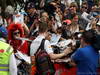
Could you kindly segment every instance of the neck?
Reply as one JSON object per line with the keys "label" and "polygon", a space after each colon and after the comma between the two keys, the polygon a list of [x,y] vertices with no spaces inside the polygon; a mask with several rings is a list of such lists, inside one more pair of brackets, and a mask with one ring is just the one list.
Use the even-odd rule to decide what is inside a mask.
{"label": "neck", "polygon": [[42,33],[39,33],[39,35],[41,35],[46,36],[46,32]]}
{"label": "neck", "polygon": [[88,43],[85,43],[81,46],[84,47],[92,44]]}

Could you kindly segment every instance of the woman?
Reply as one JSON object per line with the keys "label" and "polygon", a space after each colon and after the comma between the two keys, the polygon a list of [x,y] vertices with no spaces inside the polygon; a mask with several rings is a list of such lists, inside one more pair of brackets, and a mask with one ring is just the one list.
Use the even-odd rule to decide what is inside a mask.
{"label": "woman", "polygon": [[12,23],[14,24],[10,24],[8,28],[8,39],[9,43],[13,46],[15,52],[18,50],[22,52],[23,53],[28,54],[29,50],[28,49],[28,42],[23,40],[18,40],[19,37],[19,39],[24,37],[24,31],[21,25],[22,24],[16,24]]}

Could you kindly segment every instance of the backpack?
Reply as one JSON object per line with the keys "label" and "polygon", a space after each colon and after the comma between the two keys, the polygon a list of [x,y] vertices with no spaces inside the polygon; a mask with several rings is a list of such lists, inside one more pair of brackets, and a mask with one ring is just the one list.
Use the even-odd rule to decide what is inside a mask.
{"label": "backpack", "polygon": [[44,49],[44,45],[45,39],[43,39],[40,46],[35,54],[35,58],[37,70],[37,74],[40,75],[54,75],[55,71],[54,66],[52,61],[51,63],[51,60],[48,54]]}

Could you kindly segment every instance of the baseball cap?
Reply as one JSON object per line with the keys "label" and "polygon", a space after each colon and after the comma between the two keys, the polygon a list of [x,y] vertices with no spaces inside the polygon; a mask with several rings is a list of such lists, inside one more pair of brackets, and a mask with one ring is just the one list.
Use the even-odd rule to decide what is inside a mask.
{"label": "baseball cap", "polygon": [[70,25],[72,23],[71,20],[67,19],[63,21],[63,24],[68,25]]}

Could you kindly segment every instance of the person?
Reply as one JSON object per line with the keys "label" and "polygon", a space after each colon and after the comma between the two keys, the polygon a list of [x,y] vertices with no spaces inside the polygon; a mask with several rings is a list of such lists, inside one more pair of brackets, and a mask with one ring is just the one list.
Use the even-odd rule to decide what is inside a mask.
{"label": "person", "polygon": [[78,7],[76,2],[72,2],[69,7],[68,10],[69,8],[68,12],[69,10],[68,15],[67,13],[64,19],[70,19],[71,20],[74,14],[77,14],[77,9]]}
{"label": "person", "polygon": [[79,16],[76,14],[74,14],[72,18],[72,25],[71,23],[70,28],[71,34],[73,34],[77,32],[79,32],[80,29],[79,28],[78,19],[79,21]]}
{"label": "person", "polygon": [[[32,58],[36,55],[35,54],[37,51],[40,45],[42,40],[45,39],[44,46],[44,48],[50,57],[51,60],[59,59],[60,58],[67,55],[67,54],[71,52],[70,49],[70,48],[66,50],[63,50],[65,51],[59,54],[54,54],[54,53],[49,41],[47,40],[48,34],[47,30],[48,32],[48,24],[47,24],[44,22],[39,22],[39,34],[32,42],[30,46],[30,55]],[[34,59],[32,59],[33,61],[34,62]],[[32,64],[34,65],[34,63]],[[33,68],[34,68],[34,67],[33,66]]]}
{"label": "person", "polygon": [[8,33],[6,28],[4,26],[0,26],[0,75],[17,75],[17,69],[15,57],[14,55],[12,46],[11,46],[7,43],[6,42],[6,38]]}
{"label": "person", "polygon": [[[39,47],[42,40],[42,39],[46,39],[48,32],[47,33],[48,28],[47,24],[42,22],[40,22],[39,25],[39,34],[32,42],[30,46],[30,55],[33,56],[34,56],[34,55]],[[70,53],[70,50],[63,50],[65,51],[60,54],[54,54],[49,41],[47,40],[45,40],[45,42],[44,47],[47,53],[49,54],[50,58],[54,60],[55,59],[57,59],[67,55],[67,53]]]}
{"label": "person", "polygon": [[29,51],[28,46],[28,42],[24,40],[21,40],[21,38],[24,38],[24,31],[22,26],[20,25],[22,24],[19,24],[15,23],[17,24],[13,23],[9,25],[8,30],[8,40],[9,44],[13,46],[15,54],[17,50],[22,52],[23,53],[28,55],[29,53],[28,54]]}
{"label": "person", "polygon": [[66,39],[69,39],[71,37],[70,24],[73,22],[71,20],[67,19],[63,21],[62,32],[62,37]]}
{"label": "person", "polygon": [[85,12],[87,12],[88,6],[86,1],[83,1],[80,9],[80,12],[78,13],[80,17],[78,23],[80,25],[80,29],[82,30],[86,30],[85,29],[88,23],[88,21],[87,21],[84,19],[83,19],[81,15]]}
{"label": "person", "polygon": [[38,19],[38,15],[37,11],[33,2],[29,2],[26,7],[25,10],[26,10],[28,19],[27,24],[28,28],[30,29],[30,28],[34,22],[34,21]]}
{"label": "person", "polygon": [[74,61],[78,69],[77,70],[77,75],[97,75],[97,68],[99,64],[99,55],[98,51],[94,48],[93,48],[92,44],[93,45],[95,37],[94,39],[94,32],[93,34],[92,30],[89,30],[84,32],[83,33],[81,37],[81,48],[80,48],[77,50],[76,51],[71,57],[71,61],[72,59],[73,63]]}

